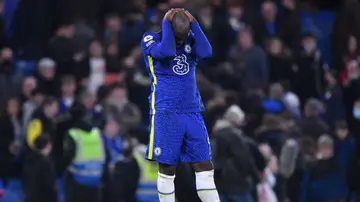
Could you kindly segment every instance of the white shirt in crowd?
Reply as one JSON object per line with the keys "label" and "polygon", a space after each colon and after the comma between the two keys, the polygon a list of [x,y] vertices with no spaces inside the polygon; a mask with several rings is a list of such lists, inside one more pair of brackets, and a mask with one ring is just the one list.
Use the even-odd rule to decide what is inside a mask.
{"label": "white shirt in crowd", "polygon": [[90,58],[90,76],[88,86],[89,93],[96,94],[98,89],[104,82],[105,77],[106,73],[106,63],[104,58]]}

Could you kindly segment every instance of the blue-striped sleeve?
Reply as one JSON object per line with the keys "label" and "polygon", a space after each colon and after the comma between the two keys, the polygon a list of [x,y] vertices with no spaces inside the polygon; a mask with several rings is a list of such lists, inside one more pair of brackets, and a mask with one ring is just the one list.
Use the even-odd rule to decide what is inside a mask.
{"label": "blue-striped sleeve", "polygon": [[204,59],[212,56],[212,48],[210,43],[205,35],[202,30],[198,22],[194,22],[191,26],[191,29],[194,35],[195,42],[194,47],[196,55],[199,59]]}
{"label": "blue-striped sleeve", "polygon": [[145,55],[148,55],[156,59],[160,59],[164,58],[173,57],[176,55],[176,45],[174,36],[170,21],[164,21],[162,24],[161,40],[157,33],[154,33],[148,32],[144,34],[141,44],[142,50]]}

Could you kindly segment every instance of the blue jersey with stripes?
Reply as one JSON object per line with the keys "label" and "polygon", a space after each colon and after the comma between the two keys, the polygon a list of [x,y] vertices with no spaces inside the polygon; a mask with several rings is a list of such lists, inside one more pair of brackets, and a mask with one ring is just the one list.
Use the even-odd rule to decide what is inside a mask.
{"label": "blue jersey with stripes", "polygon": [[152,80],[151,93],[149,97],[150,109],[150,113],[153,114],[160,112],[173,112],[180,113],[199,112],[205,110],[196,83],[196,67],[198,63],[198,58],[192,49],[195,42],[192,34],[180,45],[176,45],[176,53],[169,57],[163,58],[157,58],[151,54],[151,49],[158,44],[161,43],[162,37],[161,32],[146,32],[143,37],[141,45],[146,67]]}

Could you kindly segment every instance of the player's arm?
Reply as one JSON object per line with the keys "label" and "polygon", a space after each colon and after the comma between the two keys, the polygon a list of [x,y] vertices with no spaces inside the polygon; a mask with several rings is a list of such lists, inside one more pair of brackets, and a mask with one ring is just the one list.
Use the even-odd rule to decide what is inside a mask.
{"label": "player's arm", "polygon": [[145,33],[142,42],[142,49],[144,54],[149,55],[154,58],[157,59],[161,59],[171,57],[175,57],[176,53],[176,46],[175,39],[171,24],[172,14],[176,12],[171,10],[165,15],[163,22],[162,23],[162,34],[161,41],[153,34],[149,33]]}
{"label": "player's arm", "polygon": [[191,23],[191,29],[194,35],[195,41],[194,48],[196,56],[200,59],[204,59],[212,56],[212,49],[211,45],[206,36],[203,32],[199,24],[195,19],[188,11],[184,11],[184,12],[187,16],[189,19]]}

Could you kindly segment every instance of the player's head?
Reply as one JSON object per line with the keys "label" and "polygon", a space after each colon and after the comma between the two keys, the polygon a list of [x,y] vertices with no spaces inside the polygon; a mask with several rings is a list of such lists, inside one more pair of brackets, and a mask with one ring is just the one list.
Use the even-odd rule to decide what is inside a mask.
{"label": "player's head", "polygon": [[174,14],[172,21],[172,27],[174,32],[175,38],[177,43],[182,43],[188,36],[190,29],[190,22],[188,18],[185,14],[181,12],[178,12]]}

